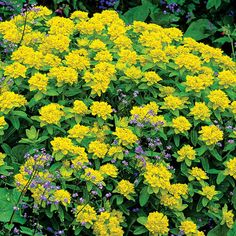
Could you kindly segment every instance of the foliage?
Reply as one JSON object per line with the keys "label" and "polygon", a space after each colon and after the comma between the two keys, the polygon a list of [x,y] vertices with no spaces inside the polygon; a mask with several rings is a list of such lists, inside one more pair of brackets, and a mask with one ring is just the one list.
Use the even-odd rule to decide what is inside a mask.
{"label": "foliage", "polygon": [[1,75],[0,102],[0,141],[1,145],[0,160],[1,185],[0,194],[1,209],[5,213],[0,217],[1,235],[21,234],[26,235],[127,235],[153,235],[184,234],[188,236],[215,235],[234,235],[235,229],[236,192],[235,187],[236,171],[235,143],[236,131],[235,123],[236,113],[235,88],[236,82],[235,62],[220,50],[183,36],[178,28],[163,28],[158,25],[135,21],[127,26],[115,11],[105,11],[90,18],[86,12],[74,11],[69,18],[53,16],[51,11],[44,7],[33,7],[10,20],[0,23],[0,36],[3,43],[2,48],[0,70]]}

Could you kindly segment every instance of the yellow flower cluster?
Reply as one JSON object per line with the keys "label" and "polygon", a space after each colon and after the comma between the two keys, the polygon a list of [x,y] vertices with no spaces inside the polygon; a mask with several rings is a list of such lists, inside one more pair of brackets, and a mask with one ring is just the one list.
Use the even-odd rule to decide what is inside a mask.
{"label": "yellow flower cluster", "polygon": [[228,98],[226,94],[227,93],[225,93],[221,90],[213,90],[213,92],[212,90],[208,96],[209,99],[212,104],[213,109],[215,110],[219,108],[219,109],[223,111],[227,108],[229,107],[230,100]]}
{"label": "yellow flower cluster", "polygon": [[184,106],[187,100],[187,98],[181,98],[176,96],[170,95],[168,95],[168,96],[164,98],[164,103],[162,107],[160,108],[170,110],[182,109],[186,106]]}
{"label": "yellow flower cluster", "polygon": [[183,116],[179,116],[179,117],[173,119],[172,122],[172,127],[173,127],[176,134],[181,133],[183,133],[189,130],[191,127],[192,126],[190,122]]}
{"label": "yellow flower cluster", "polygon": [[217,126],[213,125],[209,126],[202,126],[200,131],[198,132],[202,135],[200,135],[200,139],[206,143],[208,145],[213,145],[222,140],[223,140],[223,133]]}
{"label": "yellow flower cluster", "polygon": [[103,183],[104,178],[100,171],[92,169],[93,168],[86,168],[84,174],[80,176],[83,178],[87,181],[91,181],[92,183],[97,184]]}
{"label": "yellow flower cluster", "polygon": [[90,109],[92,113],[92,115],[100,117],[105,120],[109,118],[110,116],[111,118],[112,109],[111,107],[108,103],[104,102],[93,102],[92,107],[91,105]]}
{"label": "yellow flower cluster", "polygon": [[199,181],[209,179],[205,171],[198,167],[194,167],[190,170],[189,174],[190,173],[189,179],[190,181],[194,179],[195,179]]}
{"label": "yellow flower cluster", "polygon": [[156,212],[149,213],[146,224],[145,225],[145,226],[152,235],[167,235],[168,231],[169,233],[169,227],[168,229],[169,223],[168,218],[162,213]]}
{"label": "yellow flower cluster", "polygon": [[30,91],[38,90],[44,92],[48,91],[47,90],[48,81],[48,77],[43,74],[39,73],[37,73],[33,75],[28,81],[28,82],[30,86]]}
{"label": "yellow flower cluster", "polygon": [[84,115],[88,113],[88,108],[84,102],[79,100],[76,100],[74,101],[73,112],[79,115]]}
{"label": "yellow flower cluster", "polygon": [[93,226],[93,233],[98,236],[111,236],[109,235],[123,236],[124,234],[124,232],[120,224],[124,221],[122,220],[124,220],[121,212],[114,210],[111,212],[102,212],[99,216],[98,214],[97,219]]}
{"label": "yellow flower cluster", "polygon": [[72,154],[76,154],[77,149],[72,142],[71,139],[68,138],[56,137],[51,141],[51,143],[53,150],[54,153],[60,152],[64,155]]}
{"label": "yellow flower cluster", "polygon": [[97,216],[96,212],[93,207],[88,204],[86,205],[79,205],[77,206],[75,214],[76,214],[76,221],[82,224],[83,224],[87,223],[92,225],[97,218]]}
{"label": "yellow flower cluster", "polygon": [[5,129],[3,128],[7,125],[7,121],[6,123],[4,116],[0,116],[0,130]]}
{"label": "yellow flower cluster", "polygon": [[212,199],[217,193],[217,191],[215,191],[215,186],[213,185],[211,186],[206,186],[202,187],[202,191],[200,191],[200,194],[206,197],[207,199],[212,200]]}
{"label": "yellow flower cluster", "polygon": [[4,165],[4,160],[6,156],[6,155],[1,152],[0,153],[0,166]]}
{"label": "yellow flower cluster", "polygon": [[0,108],[0,112],[4,113],[5,114],[9,113],[9,112],[15,108],[17,108],[23,106],[27,104],[27,102],[24,96],[22,95],[15,94],[14,92],[7,91],[0,94],[0,104],[1,104]]}
{"label": "yellow flower cluster", "polygon": [[225,173],[226,175],[230,175],[231,176],[235,179],[236,179],[236,157],[233,158],[229,160],[225,163],[226,168]]}
{"label": "yellow flower cluster", "polygon": [[122,195],[128,199],[131,199],[131,195],[135,193],[134,184],[129,182],[128,180],[121,180],[118,184],[116,188],[116,192],[120,193]]}
{"label": "yellow flower cluster", "polygon": [[236,74],[228,70],[224,70],[220,72],[219,72],[218,76],[219,82],[219,84],[223,86],[225,88],[227,88],[231,86],[235,86],[236,84]]}
{"label": "yellow flower cluster", "polygon": [[51,104],[41,107],[39,111],[40,116],[39,118],[41,122],[41,126],[47,125],[50,124],[54,124],[59,125],[60,123],[61,118],[63,117],[65,113],[62,111],[63,107],[63,106],[60,105],[55,103],[51,103]]}
{"label": "yellow flower cluster", "polygon": [[211,113],[209,108],[208,108],[204,102],[196,102],[193,108],[191,108],[190,116],[191,115],[193,115],[195,120],[203,120],[201,121],[209,120]]}
{"label": "yellow flower cluster", "polygon": [[4,75],[9,77],[12,78],[18,78],[20,77],[25,78],[26,76],[26,74],[27,68],[23,65],[17,62],[15,62],[5,67],[4,71]]}
{"label": "yellow flower cluster", "polygon": [[183,231],[186,236],[191,236],[197,233],[197,226],[193,221],[189,220],[184,220],[183,222],[182,220],[180,227],[178,228],[181,228],[179,229]]}
{"label": "yellow flower cluster", "polygon": [[89,153],[93,153],[93,158],[97,157],[100,158],[104,158],[108,151],[108,145],[99,141],[92,141],[89,145],[88,151]]}
{"label": "yellow flower cluster", "polygon": [[163,189],[168,189],[170,185],[170,180],[172,176],[172,175],[168,169],[162,164],[158,164],[154,165],[150,163],[148,163],[147,162],[146,167],[144,174],[145,181],[144,182],[150,186],[153,190],[153,191],[157,193],[161,187],[162,190]]}
{"label": "yellow flower cluster", "polygon": [[118,137],[119,141],[119,143],[125,146],[132,145],[138,140],[138,138],[130,129],[126,128],[121,128],[117,127],[115,132],[113,132],[113,135],[116,135]]}
{"label": "yellow flower cluster", "polygon": [[113,178],[116,178],[118,174],[118,169],[115,165],[111,164],[107,163],[109,164],[102,165],[99,170],[100,172],[104,177],[109,176]]}
{"label": "yellow flower cluster", "polygon": [[60,202],[65,206],[69,205],[71,201],[71,197],[69,192],[65,190],[61,189],[60,190],[56,190],[53,195],[55,201]]}
{"label": "yellow flower cluster", "polygon": [[71,138],[79,139],[79,140],[84,138],[87,134],[89,131],[89,127],[78,124],[77,123],[74,127],[69,130],[68,131],[68,135],[69,133],[68,137]]}

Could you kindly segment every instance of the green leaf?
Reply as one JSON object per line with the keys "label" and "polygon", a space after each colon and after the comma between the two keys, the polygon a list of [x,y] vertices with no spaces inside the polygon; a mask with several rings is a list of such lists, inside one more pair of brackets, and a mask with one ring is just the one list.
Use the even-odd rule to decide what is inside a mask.
{"label": "green leaf", "polygon": [[125,20],[128,24],[130,24],[134,21],[145,21],[147,18],[150,12],[148,8],[144,5],[140,5],[142,6],[137,6],[132,8],[126,12],[123,16],[124,16]]}
{"label": "green leaf", "polygon": [[147,191],[147,187],[145,187],[147,186],[143,187],[140,193],[139,200],[140,205],[141,207],[145,206],[149,199],[150,195]]}
{"label": "green leaf", "polygon": [[14,128],[17,130],[20,128],[20,124],[19,119],[17,116],[11,116],[10,120]]}
{"label": "green leaf", "polygon": [[207,9],[211,9],[211,8],[215,7],[215,9],[219,8],[219,7],[221,4],[221,0],[208,0],[206,7]]}
{"label": "green leaf", "polygon": [[190,24],[187,30],[184,35],[184,37],[191,37],[195,39],[196,41],[201,40],[205,38],[207,38],[215,33],[217,29],[214,24],[213,24],[207,19],[198,19]]}
{"label": "green leaf", "polygon": [[222,156],[218,153],[216,149],[212,149],[214,150],[210,150],[210,152],[218,161],[222,161]]}
{"label": "green leaf", "polygon": [[217,176],[216,182],[218,183],[216,184],[219,184],[223,182],[226,177],[227,176],[225,176],[223,171],[221,171]]}
{"label": "green leaf", "polygon": [[118,195],[117,194],[116,199],[117,205],[119,205],[123,203],[123,197]]}
{"label": "green leaf", "polygon": [[231,200],[234,208],[236,211],[236,189],[234,189],[232,199]]}
{"label": "green leaf", "polygon": [[179,135],[175,135],[174,138],[174,142],[177,148],[178,146],[179,148],[180,143],[180,139]]}
{"label": "green leaf", "polygon": [[137,218],[137,222],[143,225],[145,225],[147,221],[147,217],[141,216],[143,217],[139,217]]}
{"label": "green leaf", "polygon": [[140,235],[145,233],[146,231],[147,233],[147,229],[143,226],[140,226],[136,227],[136,228],[133,233],[135,235]]}
{"label": "green leaf", "polygon": [[190,139],[193,145],[196,146],[198,141],[198,136],[196,130],[191,130],[190,135]]}
{"label": "green leaf", "polygon": [[220,226],[222,225],[217,225],[217,226],[208,232],[207,236],[222,236],[227,235],[227,233],[228,229],[226,225]]}

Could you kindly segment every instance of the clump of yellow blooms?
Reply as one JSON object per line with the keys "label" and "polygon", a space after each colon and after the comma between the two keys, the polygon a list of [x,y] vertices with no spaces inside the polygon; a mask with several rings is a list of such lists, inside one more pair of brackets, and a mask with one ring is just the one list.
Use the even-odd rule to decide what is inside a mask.
{"label": "clump of yellow blooms", "polygon": [[28,81],[28,82],[30,86],[30,91],[38,90],[44,92],[46,92],[49,78],[43,74],[39,73],[37,73],[33,75]]}
{"label": "clump of yellow blooms", "polygon": [[169,227],[168,229],[169,224],[169,220],[168,220],[167,216],[166,216],[162,213],[157,212],[153,212],[148,214],[147,223],[146,221],[145,226],[152,235],[167,235],[168,231],[169,233]]}
{"label": "clump of yellow blooms", "polygon": [[209,178],[206,173],[205,171],[198,167],[194,167],[190,170],[189,174],[190,173],[189,179],[190,181],[194,179],[198,180],[199,181],[209,179]]}
{"label": "clump of yellow blooms", "polygon": [[5,113],[3,114],[8,114],[9,112],[15,108],[20,108],[18,107],[24,106],[28,103],[23,95],[19,95],[13,92],[7,91],[0,94],[0,104],[1,104],[0,108],[0,112]]}
{"label": "clump of yellow blooms", "polygon": [[104,102],[93,102],[92,106],[90,108],[92,115],[100,117],[105,120],[109,118],[110,116],[111,118],[112,109],[110,105],[108,103]]}
{"label": "clump of yellow blooms", "polygon": [[92,169],[93,168],[86,168],[84,173],[81,177],[88,181],[90,181],[95,184],[103,183],[104,178],[100,171]]}
{"label": "clump of yellow blooms", "polygon": [[57,82],[57,86],[61,87],[62,86],[66,83],[71,85],[77,82],[78,80],[78,76],[77,72],[73,68],[60,66],[59,67],[55,67],[51,68],[49,73],[48,74],[49,77],[54,78],[55,78]]}
{"label": "clump of yellow blooms", "polygon": [[164,98],[164,103],[162,107],[160,108],[164,109],[173,110],[180,109],[184,108],[184,106],[187,100],[187,98],[181,98],[176,96],[170,95],[168,95],[168,96]]}
{"label": "clump of yellow blooms", "polygon": [[221,225],[224,224],[226,224],[228,228],[232,228],[235,222],[234,219],[234,215],[232,210],[227,211],[229,210],[228,209],[227,205],[225,205],[222,210],[222,218]]}
{"label": "clump of yellow blooms", "polygon": [[25,78],[26,76],[26,74],[27,68],[23,65],[17,62],[14,62],[14,63],[10,65],[5,67],[4,71],[4,75],[12,78],[18,78],[20,77]]}
{"label": "clump of yellow blooms", "polygon": [[115,132],[113,132],[113,135],[116,135],[119,141],[119,143],[125,146],[129,145],[133,145],[138,139],[137,137],[130,129],[126,128],[121,128],[117,127]]}
{"label": "clump of yellow blooms", "polygon": [[204,102],[196,102],[193,108],[191,108],[190,116],[191,115],[193,115],[195,120],[200,120],[204,121],[209,119],[211,114],[210,109],[208,108]]}
{"label": "clump of yellow blooms", "polygon": [[196,151],[189,145],[184,145],[178,152],[177,150],[178,155],[179,155],[177,159],[177,161],[185,161],[183,160],[187,159],[191,161],[195,159],[196,157]]}
{"label": "clump of yellow blooms", "polygon": [[71,201],[71,197],[69,192],[65,190],[61,189],[59,190],[57,190],[55,191],[53,196],[55,201],[58,202],[60,202],[65,206],[69,205]]}
{"label": "clump of yellow blooms", "polygon": [[76,114],[80,115],[84,115],[88,113],[88,108],[84,102],[79,100],[75,100],[73,106],[74,104],[73,108],[73,112]]}
{"label": "clump of yellow blooms", "polygon": [[217,193],[217,191],[215,191],[215,186],[213,185],[211,186],[206,186],[202,187],[202,191],[200,191],[200,194],[206,197],[207,199],[212,200],[212,199]]}
{"label": "clump of yellow blooms", "polygon": [[76,148],[72,142],[71,139],[67,138],[59,137],[55,137],[51,142],[51,143],[53,150],[54,153],[60,152],[64,155],[70,154],[74,154],[76,150]]}
{"label": "clump of yellow blooms", "polygon": [[120,193],[122,195],[128,199],[131,199],[131,195],[135,193],[134,184],[129,182],[128,180],[121,180],[116,187],[116,192]]}
{"label": "clump of yellow blooms", "polygon": [[219,109],[223,111],[227,108],[229,107],[230,100],[228,98],[226,94],[226,93],[221,90],[213,90],[213,92],[212,90],[208,96],[209,99],[212,104],[213,109],[215,110],[219,108]]}
{"label": "clump of yellow blooms", "polygon": [[118,174],[118,169],[115,165],[111,164],[107,163],[109,164],[102,165],[99,170],[103,176],[104,174],[105,178],[107,176],[109,176],[113,178],[116,178]]}
{"label": "clump of yellow blooms", "polygon": [[226,174],[224,175],[229,175],[233,177],[235,180],[236,178],[236,157],[233,158],[229,160],[225,163],[226,169],[224,173]]}
{"label": "clump of yellow blooms", "polygon": [[225,88],[227,88],[231,86],[235,86],[236,84],[236,74],[232,72],[229,70],[224,70],[220,72],[219,72],[218,76],[220,86],[221,85]]}
{"label": "clump of yellow blooms", "polygon": [[218,127],[214,125],[209,125],[211,126],[202,126],[200,131],[198,132],[202,135],[200,135],[200,139],[206,143],[206,145],[213,145],[222,140],[223,140],[223,133]]}
{"label": "clump of yellow blooms", "polygon": [[89,153],[93,153],[93,157],[104,158],[108,151],[108,145],[102,142],[95,140],[97,141],[92,141],[89,145],[88,151]]}
{"label": "clump of yellow blooms", "polygon": [[77,124],[74,126],[69,130],[68,131],[68,135],[69,133],[68,137],[70,138],[81,139],[85,137],[89,131],[89,127],[83,125]]}
{"label": "clump of yellow blooms", "polygon": [[170,185],[170,180],[172,176],[171,172],[162,164],[158,164],[154,165],[151,163],[147,163],[146,166],[144,174],[145,181],[143,182],[147,184],[153,189],[154,192],[158,192],[160,188],[163,189],[168,189]]}
{"label": "clump of yellow blooms", "polygon": [[1,135],[1,131],[4,130],[7,125],[7,121],[6,123],[5,118],[4,116],[0,116],[0,133]]}
{"label": "clump of yellow blooms", "polygon": [[176,134],[181,133],[183,133],[189,130],[191,127],[192,126],[190,122],[183,116],[179,116],[179,117],[173,119],[172,122],[172,127],[173,127]]}
{"label": "clump of yellow blooms", "polygon": [[1,152],[0,153],[0,166],[4,165],[4,160],[6,156],[6,155]]}
{"label": "clump of yellow blooms", "polygon": [[189,220],[186,220],[182,221],[180,226],[179,229],[183,231],[186,236],[191,236],[197,233],[197,227],[195,223],[193,221]]}
{"label": "clump of yellow blooms", "polygon": [[124,232],[120,224],[124,221],[123,217],[121,212],[114,210],[110,212],[108,212],[106,211],[97,216],[97,219],[93,226],[93,233],[98,236],[111,236],[109,235],[123,236],[124,234]]}
{"label": "clump of yellow blooms", "polygon": [[83,224],[87,223],[92,225],[97,218],[97,215],[95,210],[94,207],[90,206],[89,204],[85,205],[79,205],[77,206],[75,214],[76,214],[76,221],[82,224]]}
{"label": "clump of yellow blooms", "polygon": [[65,113],[62,110],[63,108],[64,107],[56,103],[51,103],[51,104],[41,107],[39,111],[40,116],[39,118],[41,122],[41,126],[47,125],[50,124],[54,124],[59,125],[60,123],[61,118],[63,117]]}

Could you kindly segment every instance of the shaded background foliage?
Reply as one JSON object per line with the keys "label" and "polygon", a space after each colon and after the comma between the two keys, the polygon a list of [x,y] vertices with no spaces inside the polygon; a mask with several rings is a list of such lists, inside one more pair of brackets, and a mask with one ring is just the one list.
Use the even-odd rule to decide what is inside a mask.
{"label": "shaded background foliage", "polygon": [[236,8],[236,4],[233,4],[234,0],[151,0],[133,0],[129,1],[121,0],[27,0],[2,0],[0,3],[0,19],[7,19],[14,15],[19,14],[24,8],[24,4],[36,4],[46,6],[53,10],[57,15],[68,16],[75,10],[81,10],[89,12],[91,16],[94,12],[100,12],[104,9],[116,9],[127,23],[132,23],[132,21],[137,20],[156,23],[162,26],[167,27],[175,26],[179,28],[184,32],[186,36],[190,36],[199,41],[202,41],[216,47],[220,47],[229,55],[235,57],[235,52],[236,29],[235,24]]}

